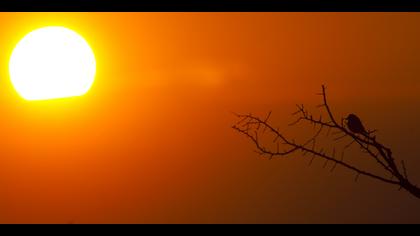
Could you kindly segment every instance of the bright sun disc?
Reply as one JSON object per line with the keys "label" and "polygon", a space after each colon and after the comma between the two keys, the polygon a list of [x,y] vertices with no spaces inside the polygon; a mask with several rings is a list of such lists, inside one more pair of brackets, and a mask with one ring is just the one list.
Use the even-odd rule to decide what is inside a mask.
{"label": "bright sun disc", "polygon": [[86,41],[77,33],[69,29],[62,27],[44,27],[28,33],[16,46],[13,51],[9,63],[9,71],[11,80],[14,87],[21,96],[27,100],[42,100],[83,95],[88,91],[93,83],[96,71],[96,61],[92,50]]}

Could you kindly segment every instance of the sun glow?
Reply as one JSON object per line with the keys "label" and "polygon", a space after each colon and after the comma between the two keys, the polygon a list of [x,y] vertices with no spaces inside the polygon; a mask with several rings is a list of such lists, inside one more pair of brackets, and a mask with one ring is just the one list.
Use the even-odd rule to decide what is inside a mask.
{"label": "sun glow", "polygon": [[26,100],[42,100],[83,95],[89,90],[93,83],[96,71],[96,63],[94,53],[84,38],[72,30],[62,27],[44,27],[28,33],[16,46],[13,51],[9,63],[9,72],[12,83],[17,92]]}

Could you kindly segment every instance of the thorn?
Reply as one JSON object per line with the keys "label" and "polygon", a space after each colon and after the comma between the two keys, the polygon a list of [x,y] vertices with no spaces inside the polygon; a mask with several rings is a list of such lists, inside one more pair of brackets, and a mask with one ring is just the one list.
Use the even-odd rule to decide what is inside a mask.
{"label": "thorn", "polygon": [[408,179],[408,177],[406,167],[404,161],[405,160],[401,160],[401,163],[403,168],[403,172],[406,179]]}
{"label": "thorn", "polygon": [[272,111],[269,111],[269,112],[265,120],[263,121],[266,122],[267,122],[271,115]]}
{"label": "thorn", "polygon": [[292,115],[296,115],[300,113],[301,111],[302,110],[298,110],[294,112],[293,111]]}
{"label": "thorn", "polygon": [[316,157],[314,154],[308,165],[309,166],[311,166],[313,161]]}
{"label": "thorn", "polygon": [[355,178],[355,182],[357,182],[359,177],[360,173],[358,173]]}
{"label": "thorn", "polygon": [[335,163],[331,169],[330,168],[330,172],[333,172],[335,169],[337,165],[337,162],[335,162]]}
{"label": "thorn", "polygon": [[328,159],[327,159],[324,164],[323,167],[324,169],[326,167],[329,161]]}
{"label": "thorn", "polygon": [[263,154],[262,152],[258,150],[254,150],[254,152],[260,155],[264,155]]}
{"label": "thorn", "polygon": [[334,141],[337,141],[347,136],[347,134],[344,134],[344,135],[334,139]]}

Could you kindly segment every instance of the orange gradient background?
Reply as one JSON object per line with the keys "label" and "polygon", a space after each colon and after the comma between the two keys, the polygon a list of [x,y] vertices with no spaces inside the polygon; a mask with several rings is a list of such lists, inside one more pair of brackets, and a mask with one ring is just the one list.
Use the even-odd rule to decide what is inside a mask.
{"label": "orange gradient background", "polygon": [[[343,169],[332,172],[322,168],[323,162],[316,162],[308,168],[308,159],[299,157],[268,161],[256,155],[250,142],[230,128],[236,119],[231,112],[251,112],[260,115],[273,110],[273,123],[287,124],[297,102],[317,106],[320,84],[327,84],[331,104],[339,117],[351,112],[359,114],[368,126],[379,130],[379,137],[392,147],[397,158],[405,158],[412,181],[420,183],[420,158],[417,148],[420,135],[420,65],[420,14],[416,13],[0,13],[0,20],[0,213],[0,223],[267,223],[420,222],[420,206],[417,199],[388,185],[362,177],[355,183],[353,174]],[[9,82],[8,61],[14,46],[27,33],[37,28],[53,25],[65,26],[81,34],[91,45],[97,59],[97,75],[91,90],[83,97],[33,102],[21,99]]]}

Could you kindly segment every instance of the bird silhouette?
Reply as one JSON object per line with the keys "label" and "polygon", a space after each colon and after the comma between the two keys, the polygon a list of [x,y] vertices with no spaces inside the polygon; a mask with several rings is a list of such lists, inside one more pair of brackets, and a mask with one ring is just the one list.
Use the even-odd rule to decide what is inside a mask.
{"label": "bird silhouette", "polygon": [[365,136],[369,136],[369,134],[364,127],[359,117],[354,114],[349,114],[346,119],[347,121],[347,125],[350,131],[356,134],[361,134]]}

